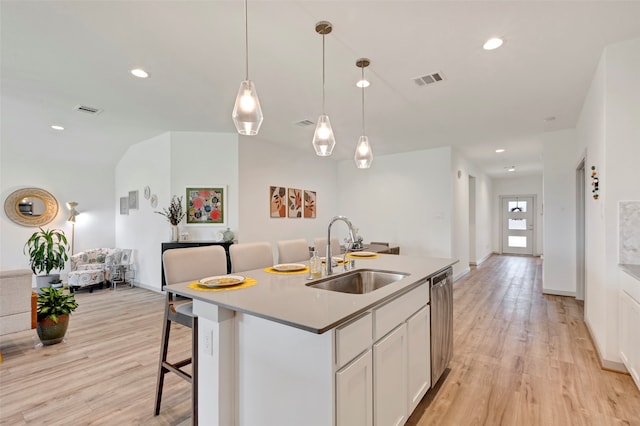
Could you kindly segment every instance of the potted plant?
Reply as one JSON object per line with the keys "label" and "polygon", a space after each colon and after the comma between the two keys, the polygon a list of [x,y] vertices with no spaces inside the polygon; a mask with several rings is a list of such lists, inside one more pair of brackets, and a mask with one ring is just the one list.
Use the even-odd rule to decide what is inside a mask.
{"label": "potted plant", "polygon": [[174,195],[172,198],[168,208],[164,208],[163,211],[156,211],[156,213],[163,215],[169,221],[172,226],[172,234],[171,241],[173,242],[178,241],[179,237],[179,233],[178,226],[181,221],[185,215],[182,205],[182,198]]}
{"label": "potted plant", "polygon": [[[64,269],[65,263],[68,259],[67,251],[68,247],[67,239],[63,231],[58,229],[50,230],[40,229],[32,234],[24,246],[23,253],[28,249],[29,260],[31,269],[36,276],[36,281],[39,288],[46,287],[51,280],[59,279],[59,274],[51,274],[51,270],[59,270]],[[38,275],[43,273],[45,275]]]}
{"label": "potted plant", "polygon": [[74,294],[64,294],[63,289],[59,289],[52,287],[43,287],[37,298],[37,333],[44,346],[51,345],[61,342],[65,336],[69,321],[69,316],[78,306]]}

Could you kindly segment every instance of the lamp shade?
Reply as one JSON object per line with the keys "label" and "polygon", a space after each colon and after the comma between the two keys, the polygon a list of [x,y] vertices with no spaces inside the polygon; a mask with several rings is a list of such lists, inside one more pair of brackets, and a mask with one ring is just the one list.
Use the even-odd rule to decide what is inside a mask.
{"label": "lamp shade", "polygon": [[312,143],[316,153],[319,156],[331,156],[335,143],[335,139],[328,115],[321,115],[318,120],[314,134]]}
{"label": "lamp shade", "polygon": [[239,134],[246,135],[257,135],[263,120],[263,116],[258,96],[254,85],[251,80],[244,80],[241,83],[235,103],[232,115],[232,118]]}
{"label": "lamp shade", "polygon": [[355,153],[354,158],[357,168],[361,169],[370,168],[373,158],[373,154],[368,139],[368,137],[363,135],[362,137],[361,135],[357,144]]}
{"label": "lamp shade", "polygon": [[74,223],[76,222],[76,216],[80,213],[74,208],[79,204],[76,202],[67,202],[66,205],[67,207],[70,211],[70,216],[67,220],[67,222]]}

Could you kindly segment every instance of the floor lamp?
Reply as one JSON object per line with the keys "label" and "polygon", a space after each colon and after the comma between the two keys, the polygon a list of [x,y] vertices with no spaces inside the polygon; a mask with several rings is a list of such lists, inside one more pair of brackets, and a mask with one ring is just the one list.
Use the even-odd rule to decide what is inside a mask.
{"label": "floor lamp", "polygon": [[67,222],[71,223],[72,228],[71,243],[71,255],[75,254],[74,253],[74,236],[76,217],[79,213],[75,208],[78,204],[77,202],[67,202],[66,205],[67,207],[70,211],[70,216],[67,221]]}

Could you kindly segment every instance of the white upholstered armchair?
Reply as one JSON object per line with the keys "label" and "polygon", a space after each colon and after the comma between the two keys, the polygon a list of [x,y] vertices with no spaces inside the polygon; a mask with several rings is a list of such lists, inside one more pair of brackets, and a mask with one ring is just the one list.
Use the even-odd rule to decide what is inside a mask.
{"label": "white upholstered armchair", "polygon": [[71,256],[71,266],[68,279],[68,284],[71,291],[80,288],[89,287],[92,292],[94,284],[102,287],[106,282],[111,280],[110,272],[114,265],[119,265],[121,261],[122,250],[118,249],[100,248],[85,251]]}

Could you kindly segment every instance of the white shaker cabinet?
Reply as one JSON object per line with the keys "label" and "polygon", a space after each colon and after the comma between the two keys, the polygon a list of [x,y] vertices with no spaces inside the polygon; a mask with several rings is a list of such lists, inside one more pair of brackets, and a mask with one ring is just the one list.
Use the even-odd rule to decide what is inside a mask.
{"label": "white shaker cabinet", "polygon": [[373,409],[372,405],[373,399],[372,352],[368,350],[349,364],[336,373],[336,422],[338,425],[361,426],[369,426],[373,425]]}
{"label": "white shaker cabinet", "polygon": [[414,410],[431,385],[430,346],[430,306],[425,306],[411,317],[407,322],[407,342],[408,346],[407,355],[408,360],[407,364],[408,376],[408,402],[409,406],[408,411],[410,414]]}
{"label": "white shaker cabinet", "polygon": [[407,325],[403,323],[390,333],[375,344],[373,348],[374,370],[374,426],[394,426],[403,425],[407,419]]}
{"label": "white shaker cabinet", "polygon": [[640,296],[640,281],[622,272],[621,276],[620,307],[620,355],[625,365],[640,390],[640,338],[638,338],[638,330],[640,330],[640,301],[631,296]]}

